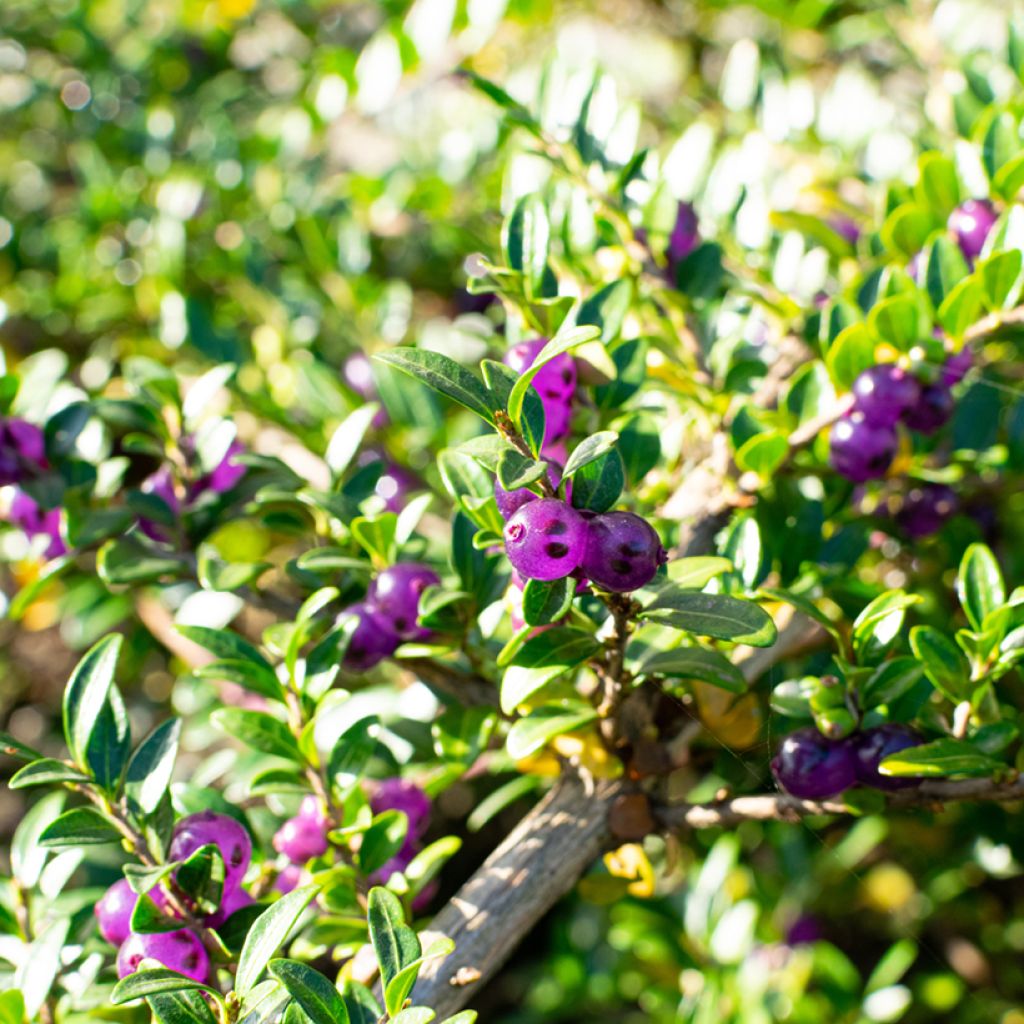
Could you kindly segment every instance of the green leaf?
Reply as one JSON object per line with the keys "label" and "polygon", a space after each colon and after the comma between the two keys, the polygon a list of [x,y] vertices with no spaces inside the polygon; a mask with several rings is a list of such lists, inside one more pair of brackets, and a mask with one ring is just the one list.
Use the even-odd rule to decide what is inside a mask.
{"label": "green leaf", "polygon": [[339,478],[350,465],[353,459],[359,452],[364,436],[371,426],[380,408],[377,403],[369,403],[351,412],[335,430],[328,445],[324,458],[334,477]]}
{"label": "green leaf", "polygon": [[591,633],[565,627],[556,627],[528,639],[515,655],[513,662],[505,671],[501,686],[500,704],[504,714],[511,714],[517,706],[526,702],[545,685],[593,656],[600,648],[600,644]]}
{"label": "green leaf", "polygon": [[967,330],[976,322],[981,310],[983,289],[979,279],[973,275],[961,281],[949,292],[938,311],[938,320],[944,330],[953,338],[962,338]]}
{"label": "green leaf", "polygon": [[593,325],[600,329],[600,340],[606,345],[619,336],[626,315],[631,304],[633,292],[633,283],[631,279],[625,278],[606,285],[586,299],[581,305],[577,313],[576,322],[579,326]]}
{"label": "green leaf", "polygon": [[466,820],[467,829],[472,833],[477,832],[503,810],[519,799],[534,792],[541,783],[537,776],[528,774],[515,777],[489,794],[475,807]]}
{"label": "green leaf", "polygon": [[522,592],[522,612],[524,621],[531,626],[549,625],[561,619],[568,613],[575,595],[577,581],[570,576],[562,579],[548,582],[533,579],[527,580]]}
{"label": "green leaf", "polygon": [[935,308],[940,308],[945,299],[952,291],[969,273],[968,267],[958,244],[945,235],[938,235],[932,243],[923,250],[922,272],[924,285]]}
{"label": "green leaf", "polygon": [[161,724],[146,738],[133,755],[128,765],[125,781],[125,793],[144,815],[152,814],[156,810],[168,788],[173,773],[181,729],[181,720],[169,719]]}
{"label": "green leaf", "polygon": [[[546,421],[544,406],[540,396],[536,389],[530,388],[524,393],[519,428],[531,451],[535,457],[539,457],[543,446]],[[491,394],[493,405],[497,408],[507,409],[512,391],[519,379],[519,375],[507,365],[490,360],[482,360],[481,366],[484,377]],[[496,463],[492,471],[496,470]]]}
{"label": "green leaf", "polygon": [[58,817],[43,830],[38,840],[40,846],[46,848],[62,848],[111,843],[121,840],[121,835],[110,821],[99,812],[89,807],[78,807],[65,812]]}
{"label": "green leaf", "polygon": [[250,929],[240,955],[235,980],[235,992],[243,998],[255,985],[271,958],[285,942],[305,909],[321,888],[316,885],[309,885],[292,891],[273,904],[258,917]]}
{"label": "green leaf", "polygon": [[[430,960],[448,956],[455,950],[455,943],[445,936],[437,936],[416,960],[402,968],[387,985],[385,991],[385,1007],[396,1022],[410,1013],[414,1008],[401,1012],[401,1008],[409,997],[415,984],[419,971],[423,964]],[[433,1020],[434,1011],[427,1011],[432,1015],[424,1020]]]}
{"label": "green leaf", "polygon": [[11,989],[0,993],[0,1024],[23,1024],[26,1018],[24,994],[17,990]]}
{"label": "green leaf", "polygon": [[38,751],[24,744],[19,740],[5,732],[0,732],[0,753],[26,761],[31,761],[40,759],[44,756]]}
{"label": "green leaf", "polygon": [[431,1009],[424,1007],[410,1007],[389,1018],[392,1024],[429,1024],[436,1018],[436,1013]]}
{"label": "green leaf", "polygon": [[940,777],[957,775],[982,777],[990,775],[1002,766],[999,762],[987,756],[970,743],[960,740],[945,738],[925,744],[905,749],[887,757],[880,764],[880,774],[893,776]]}
{"label": "green leaf", "polygon": [[127,976],[117,983],[110,996],[110,1002],[116,1006],[135,1000],[165,993],[189,990],[204,991],[220,999],[220,994],[216,989],[169,969],[163,968],[139,970]]}
{"label": "green leaf", "polygon": [[860,703],[866,709],[893,703],[910,691],[922,677],[924,673],[921,664],[913,658],[899,657],[883,663],[870,676],[859,689]]}
{"label": "green leaf", "polygon": [[1021,147],[1018,120],[1010,113],[1004,112],[994,117],[985,134],[982,144],[982,160],[990,179],[994,179],[1003,166],[1020,153]]}
{"label": "green leaf", "polygon": [[47,858],[47,852],[39,843],[39,837],[44,831],[60,814],[66,801],[66,791],[55,791],[44,796],[29,808],[15,830],[11,845],[10,855],[12,876],[24,889],[33,889],[37,884]]}
{"label": "green leaf", "polygon": [[576,508],[588,510],[599,513],[607,511],[613,507],[618,500],[625,484],[625,472],[621,456],[615,447],[578,468],[573,479],[572,505]]}
{"label": "green leaf", "polygon": [[961,561],[957,581],[957,592],[962,607],[975,630],[981,630],[986,615],[1006,602],[1005,584],[997,561],[991,550],[983,543],[974,543],[967,548]]}
{"label": "green leaf", "polygon": [[672,561],[667,566],[668,579],[678,587],[690,589],[701,589],[714,578],[732,570],[733,566],[729,559],[717,556],[693,556]]}
{"label": "green leaf", "polygon": [[403,846],[408,830],[408,818],[404,813],[396,810],[389,810],[375,816],[371,825],[364,833],[358,854],[358,861],[360,870],[366,877],[378,870],[396,855]]}
{"label": "green leaf", "polygon": [[595,326],[573,327],[561,331],[543,347],[529,368],[519,375],[509,395],[507,409],[509,416],[517,427],[522,427],[524,400],[531,387],[533,379],[544,366],[556,357],[598,337],[599,331]]}
{"label": "green leaf", "polygon": [[272,666],[256,647],[232,631],[199,626],[180,625],[176,628],[180,634],[222,659],[246,661],[265,670],[276,680]]}
{"label": "green leaf", "polygon": [[639,390],[646,378],[646,363],[648,348],[647,342],[640,337],[624,341],[613,348],[609,353],[617,372],[615,379],[607,385],[601,385],[594,388],[594,396],[598,408],[604,411],[618,410]]}
{"label": "green leaf", "polygon": [[188,564],[185,559],[155,548],[134,535],[108,540],[99,550],[96,557],[97,573],[107,586],[120,586],[151,582],[185,576],[188,572]]}
{"label": "green leaf", "polygon": [[848,390],[863,371],[875,364],[875,356],[876,340],[865,323],[858,322],[850,325],[840,332],[828,349],[825,360],[827,369],[838,387],[843,390]]}
{"label": "green leaf", "polygon": [[61,956],[71,923],[70,919],[61,917],[54,920],[35,938],[24,954],[24,958],[14,975],[13,986],[23,994],[26,1015],[29,1020],[34,1019],[48,998],[61,966]]}
{"label": "green leaf", "polygon": [[401,904],[396,896],[385,888],[377,886],[371,889],[368,898],[368,921],[370,936],[376,955],[385,989],[401,970],[418,959],[422,952],[419,940],[415,932],[405,924],[404,914]]}
{"label": "green leaf", "polygon": [[434,751],[441,760],[448,763],[459,763],[468,766],[474,763],[486,748],[498,718],[494,711],[485,707],[453,705],[432,723],[431,729]]}
{"label": "green leaf", "polygon": [[497,465],[497,476],[501,487],[508,491],[526,487],[545,477],[549,471],[549,467],[547,463],[528,458],[512,448],[506,448],[499,457]]}
{"label": "green leaf", "polygon": [[327,763],[327,776],[333,787],[340,793],[347,792],[358,779],[377,750],[379,743],[377,737],[380,727],[377,717],[366,717],[360,719],[348,727],[338,738],[329,756]]}
{"label": "green leaf", "polygon": [[919,204],[909,202],[902,204],[890,213],[883,225],[880,233],[884,244],[889,248],[898,250],[906,257],[911,257],[923,247],[932,231],[938,226],[935,216],[930,209]]}
{"label": "green leaf", "polygon": [[372,993],[365,985],[349,980],[345,980],[342,992],[342,997],[349,1015],[350,1024],[377,1024],[383,1015],[383,1010],[377,1002]]}
{"label": "green leaf", "polygon": [[930,152],[922,155],[918,160],[919,180],[916,189],[920,199],[929,207],[936,218],[944,221],[960,201],[960,188],[954,161],[943,153]]}
{"label": "green leaf", "polygon": [[271,975],[283,984],[289,993],[302,1008],[314,1024],[349,1024],[349,1015],[343,999],[334,984],[318,971],[304,963],[288,959],[276,959],[270,961],[268,969]]}
{"label": "green leaf", "polygon": [[783,464],[789,451],[788,436],[782,431],[772,430],[752,436],[738,449],[735,455],[736,464],[741,470],[752,472],[763,478],[768,478]]}
{"label": "green leaf", "polygon": [[163,993],[149,997],[148,1002],[156,1021],[160,1024],[218,1024],[212,1011],[199,992],[182,986],[182,991]]}
{"label": "green leaf", "polygon": [[979,263],[975,273],[980,278],[985,304],[993,311],[1009,309],[1018,303],[1024,283],[1024,257],[1019,250],[1013,249],[1000,252]]}
{"label": "green leaf", "polygon": [[919,305],[909,296],[897,295],[877,303],[868,314],[868,325],[881,340],[903,352],[908,351],[922,339]]}
{"label": "green leaf", "polygon": [[920,601],[919,597],[896,590],[885,592],[873,600],[863,609],[854,622],[852,631],[854,651],[862,663],[880,660],[893,644],[901,630],[906,609]]}
{"label": "green leaf", "polygon": [[933,627],[920,624],[912,629],[910,635],[910,644],[914,654],[922,664],[924,673],[936,688],[955,704],[970,698],[970,670],[966,658],[954,643]]}
{"label": "green leaf", "polygon": [[91,781],[90,776],[86,775],[58,760],[47,758],[42,758],[24,766],[15,773],[7,784],[11,790],[46,784],[58,784],[66,782],[87,783]]}
{"label": "green leaf", "polygon": [[219,849],[213,844],[206,844],[198,849],[185,860],[178,869],[175,878],[178,885],[193,901],[203,914],[214,914],[219,906],[222,898],[225,875],[225,864]]}
{"label": "green leaf", "polygon": [[139,894],[131,915],[130,920],[131,931],[142,934],[163,933],[178,930],[181,926],[181,920],[163,911],[149,894],[148,891]]}
{"label": "green leaf", "polygon": [[770,646],[775,642],[777,631],[771,617],[757,604],[725,595],[700,593],[670,584],[659,589],[653,601],[644,608],[641,615],[666,625],[697,635],[762,647]]}
{"label": "green leaf", "polygon": [[285,724],[271,715],[264,712],[235,708],[219,708],[211,716],[211,722],[224,733],[262,752],[301,763],[303,758],[297,742]]}
{"label": "green leaf", "polygon": [[414,895],[422,890],[439,872],[444,864],[461,849],[462,841],[458,836],[447,836],[432,843],[416,854],[403,873],[410,886],[410,890]]}
{"label": "green leaf", "polygon": [[718,651],[697,647],[679,647],[672,650],[656,652],[644,658],[639,667],[639,672],[645,675],[659,675],[689,679],[697,679],[739,695],[746,691],[746,683],[740,670]]}
{"label": "green leaf", "polygon": [[257,664],[241,659],[219,659],[193,669],[193,675],[202,679],[231,682],[262,696],[282,702],[284,693],[282,685],[273,674]]}
{"label": "green leaf", "polygon": [[619,435],[613,431],[600,431],[589,436],[576,447],[569,457],[562,473],[563,480],[572,478],[579,469],[593,462],[614,448]]}
{"label": "green leaf", "polygon": [[513,723],[506,740],[506,746],[509,756],[514,760],[520,760],[536,752],[555,736],[577,730],[596,720],[597,712],[591,705],[576,701],[558,705],[546,705],[536,709]]}
{"label": "green leaf", "polygon": [[444,1020],[441,1024],[475,1024],[478,1017],[478,1012],[471,1010],[466,1010]]}
{"label": "green leaf", "polygon": [[480,380],[471,372],[450,358],[440,353],[409,347],[399,347],[375,354],[374,358],[383,362],[406,374],[422,381],[430,387],[477,414],[490,423],[494,423],[494,411],[489,393]]}
{"label": "green leaf", "polygon": [[550,225],[544,205],[537,196],[531,194],[519,199],[504,223],[502,233],[502,249],[507,266],[523,274],[528,297],[539,297],[542,291],[550,240]]}
{"label": "green leaf", "polygon": [[111,634],[98,641],[86,654],[76,667],[64,691],[63,704],[63,721],[65,740],[73,760],[82,768],[88,769],[87,751],[91,737],[108,702],[109,695],[114,683],[116,667],[123,639],[120,634]]}

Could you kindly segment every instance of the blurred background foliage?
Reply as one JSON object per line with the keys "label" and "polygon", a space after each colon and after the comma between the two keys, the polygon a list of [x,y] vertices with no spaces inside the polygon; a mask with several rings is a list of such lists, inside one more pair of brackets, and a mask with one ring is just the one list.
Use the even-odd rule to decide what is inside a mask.
{"label": "blurred background foliage", "polygon": [[[986,103],[1016,95],[1021,84],[1007,64],[1008,0],[762,0],[749,4],[707,0],[429,0],[347,3],[276,0],[5,0],[0,7],[0,335],[7,364],[25,379],[14,410],[39,421],[68,402],[68,390],[104,391],[127,357],[148,356],[190,381],[214,363],[237,362],[238,432],[255,451],[277,451],[276,423],[321,454],[338,423],[362,401],[340,370],[351,353],[414,342],[474,360],[491,348],[500,315],[466,292],[465,257],[498,251],[502,219],[516,198],[548,184],[552,170],[453,68],[467,66],[536,110],[546,131],[625,167],[645,147],[648,186],[633,193],[636,227],[667,234],[678,199],[691,199],[740,283],[716,314],[721,345],[711,352],[716,380],[739,386],[744,347],[782,333],[823,287],[852,273],[836,224],[883,216],[886,182],[909,180],[923,148],[951,149]],[[940,819],[870,817],[825,827],[748,823],[734,834],[625,848],[596,868],[496,980],[479,1006],[484,1020],[514,1024],[562,1021],[884,1021],[1024,1024],[1024,844],[1019,816],[991,807],[962,807]],[[131,601],[86,574],[44,592],[17,626],[0,625],[0,716],[24,741],[47,745],[57,693],[77,652],[116,625],[130,631],[139,735],[167,703],[177,667],[135,622]],[[391,418],[386,454],[421,475],[449,426],[429,393],[381,369],[376,383]],[[765,778],[768,738],[755,722],[760,741],[744,754],[711,748],[714,779]],[[239,519],[219,539],[239,557],[260,558],[275,540],[263,525]],[[8,595],[39,570],[20,534],[2,537]],[[915,568],[943,588],[971,529]],[[575,223],[566,193],[565,250],[603,237],[599,222]],[[470,871],[508,824],[500,817],[467,847],[461,866]],[[613,273],[621,252],[599,244],[592,274]],[[467,791],[459,788],[441,805],[454,821],[467,813]],[[4,789],[0,811],[8,833],[21,812],[15,795]],[[1001,521],[1019,523],[1020,500],[1011,494]],[[681,444],[681,432],[662,439],[668,455]]]}

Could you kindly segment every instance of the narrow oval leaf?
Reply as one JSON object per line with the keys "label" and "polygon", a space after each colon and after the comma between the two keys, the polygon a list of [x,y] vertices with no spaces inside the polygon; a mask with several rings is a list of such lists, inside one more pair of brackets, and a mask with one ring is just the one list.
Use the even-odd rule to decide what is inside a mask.
{"label": "narrow oval leaf", "polygon": [[287,939],[302,913],[320,889],[316,884],[294,890],[273,904],[256,919],[247,936],[239,958],[235,982],[235,992],[242,997],[255,985],[271,958]]}
{"label": "narrow oval leaf", "polygon": [[777,631],[771,616],[755,603],[738,599],[727,595],[701,593],[670,586],[661,589],[654,601],[640,613],[645,617],[695,635],[703,636],[761,647],[771,646],[776,641]]}
{"label": "narrow oval leaf", "polygon": [[91,736],[107,702],[109,693],[113,685],[116,666],[123,640],[121,634],[111,634],[98,641],[78,663],[64,691],[63,704],[63,722],[65,739],[73,760],[81,767],[87,767],[86,754]]}
{"label": "narrow oval leaf", "polygon": [[489,394],[483,383],[471,372],[450,358],[440,353],[409,347],[400,347],[375,354],[374,358],[406,374],[422,381],[430,387],[474,412],[489,422],[494,423],[494,412]]}
{"label": "narrow oval leaf", "polygon": [[720,652],[698,647],[681,647],[673,650],[658,652],[644,659],[639,668],[639,672],[645,675],[659,675],[700,680],[737,694],[745,693],[746,685],[742,672]]}
{"label": "narrow oval leaf", "polygon": [[559,735],[577,730],[596,720],[597,714],[595,709],[581,702],[564,705],[551,705],[539,708],[513,724],[506,739],[506,746],[509,756],[514,760],[520,760],[538,751],[550,740]]}
{"label": "narrow oval leaf", "polygon": [[376,955],[385,988],[402,969],[417,960],[421,954],[421,946],[415,932],[405,924],[404,914],[401,903],[395,895],[380,886],[371,889],[368,900],[368,920],[370,936]]}
{"label": "narrow oval leaf", "polygon": [[276,959],[269,962],[269,973],[280,981],[314,1024],[349,1024],[348,1012],[338,990],[323,974],[306,964],[288,959]]}
{"label": "narrow oval leaf", "polygon": [[89,807],[78,807],[63,813],[44,829],[38,840],[40,846],[48,848],[60,848],[87,845],[97,845],[115,842],[121,840],[121,834],[111,822],[99,812]]}
{"label": "narrow oval leaf", "polygon": [[983,543],[974,543],[967,548],[961,561],[957,582],[958,597],[973,627],[980,630],[987,615],[1006,602],[1006,592],[1001,571],[992,551]]}
{"label": "narrow oval leaf", "polygon": [[198,990],[207,992],[220,999],[220,994],[214,989],[202,983],[166,968],[158,968],[138,971],[120,980],[114,988],[110,998],[112,1004],[119,1005],[134,1000],[164,993],[186,990]]}
{"label": "narrow oval leaf", "polygon": [[167,790],[173,772],[181,729],[181,720],[170,719],[157,727],[136,750],[128,764],[125,781],[125,794],[136,804],[143,814],[152,814],[156,809]]}

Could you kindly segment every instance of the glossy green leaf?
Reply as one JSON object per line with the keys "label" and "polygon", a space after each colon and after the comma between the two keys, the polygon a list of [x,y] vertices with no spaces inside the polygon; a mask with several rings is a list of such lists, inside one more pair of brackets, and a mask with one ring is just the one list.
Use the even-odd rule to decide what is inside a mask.
{"label": "glossy green leaf", "polygon": [[170,783],[174,768],[181,728],[181,720],[169,719],[154,729],[133,754],[128,764],[125,780],[125,794],[143,814],[151,814],[156,810]]}
{"label": "glossy green leaf", "polygon": [[281,983],[314,1024],[349,1024],[348,1011],[338,990],[324,975],[309,965],[291,959],[275,959],[270,961],[268,967],[269,973]]}
{"label": "glossy green leaf", "polygon": [[925,675],[940,692],[956,704],[970,697],[970,670],[966,658],[954,643],[937,630],[930,626],[920,625],[910,631],[910,644],[914,654],[920,662]]}
{"label": "glossy green leaf", "polygon": [[88,807],[78,807],[65,812],[49,824],[42,832],[38,840],[40,846],[47,848],[69,848],[88,845],[98,845],[116,842],[121,839],[121,834],[111,822],[98,811]]}
{"label": "glossy green leaf", "polygon": [[286,941],[307,906],[320,890],[319,885],[310,885],[292,891],[267,908],[256,920],[248,933],[239,958],[234,987],[238,996],[245,996],[256,984],[270,960]]}
{"label": "glossy green leaf", "polygon": [[510,757],[517,760],[527,757],[539,750],[555,736],[574,731],[596,721],[597,713],[593,706],[577,701],[562,704],[541,706],[513,723],[506,740],[506,748]]}
{"label": "glossy green leaf", "polygon": [[658,651],[645,658],[639,666],[639,671],[645,675],[660,675],[688,679],[697,679],[736,694],[745,693],[746,683],[740,670],[718,651],[697,647],[679,647],[672,650]]}
{"label": "glossy green leaf", "polygon": [[120,1005],[138,999],[168,993],[190,990],[207,992],[219,999],[221,995],[216,989],[169,969],[163,968],[153,968],[138,971],[120,980],[114,988],[109,999],[113,1005]]}
{"label": "glossy green leaf", "polygon": [[600,649],[600,645],[592,634],[576,629],[557,627],[533,636],[520,648],[512,663],[505,671],[501,686],[500,704],[504,713],[511,714],[517,706],[526,702],[545,685],[584,662]]}
{"label": "glossy green leaf", "polygon": [[974,628],[980,630],[986,616],[1006,601],[1005,586],[999,566],[991,550],[985,544],[975,543],[968,547],[962,558],[957,579],[957,593],[962,606]]}
{"label": "glossy green leaf", "polygon": [[297,741],[285,724],[268,713],[238,708],[218,708],[211,716],[211,722],[226,735],[234,738],[264,753],[298,762],[303,760]]}
{"label": "glossy green leaf", "polygon": [[430,387],[480,416],[489,422],[494,422],[494,411],[488,391],[480,380],[471,372],[450,358],[440,353],[411,347],[398,347],[375,354],[374,358],[410,376],[417,378]]}
{"label": "glossy green leaf", "polygon": [[642,611],[641,616],[692,634],[756,646],[770,646],[775,642],[777,631],[771,617],[755,603],[720,594],[707,594],[681,588],[670,584],[660,589],[653,600]]}
{"label": "glossy green leaf", "polygon": [[395,895],[386,889],[378,886],[370,890],[368,901],[368,921],[371,942],[374,948],[385,988],[401,970],[418,959],[422,951],[418,936],[405,922],[404,914],[401,904]]}
{"label": "glossy green leaf", "polygon": [[576,592],[577,581],[572,576],[553,581],[527,580],[522,592],[522,611],[523,619],[528,625],[535,626],[549,625],[561,619],[568,613]]}

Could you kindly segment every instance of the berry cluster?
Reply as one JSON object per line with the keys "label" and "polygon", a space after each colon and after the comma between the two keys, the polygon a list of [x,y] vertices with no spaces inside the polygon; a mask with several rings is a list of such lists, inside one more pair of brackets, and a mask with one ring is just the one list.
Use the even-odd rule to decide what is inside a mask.
{"label": "berry cluster", "polygon": [[346,608],[342,614],[357,616],[358,622],[350,638],[344,658],[345,667],[354,672],[366,672],[392,654],[402,642],[427,639],[431,632],[418,624],[420,597],[427,588],[441,583],[438,575],[427,566],[416,563],[399,563],[379,573],[372,583],[364,600]]}
{"label": "berry cluster", "polygon": [[628,592],[648,584],[667,557],[658,534],[646,520],[631,512],[619,511],[597,514],[575,509],[565,501],[555,498],[540,498],[527,491],[528,496],[509,518],[504,529],[506,553],[515,571],[523,578],[550,581],[578,573],[602,589],[615,592]]}
{"label": "berry cluster", "polygon": [[[139,933],[131,931],[131,920],[139,897],[124,878],[115,883],[99,901],[95,908],[100,932],[107,941],[119,946],[117,961],[118,976],[123,978],[137,970],[142,960],[150,958],[158,961],[168,968],[200,982],[207,982],[211,966],[206,950],[197,934],[188,928],[152,933]],[[182,818],[175,827],[168,853],[169,861],[184,861],[203,846],[214,844],[224,860],[225,872],[221,902],[216,912],[204,917],[203,923],[213,928],[220,927],[232,914],[254,902],[241,884],[251,859],[252,847],[247,830],[233,818],[209,810]],[[167,916],[177,917],[164,892],[158,885],[147,894]]]}
{"label": "berry cluster", "polygon": [[771,763],[772,772],[779,785],[792,795],[802,799],[817,800],[833,797],[858,784],[886,791],[893,791],[916,785],[919,780],[912,777],[898,777],[882,775],[878,765],[888,756],[921,743],[920,737],[908,727],[893,723],[888,723],[840,740],[830,740],[814,727],[805,727],[786,736]]}
{"label": "berry cluster", "polygon": [[853,383],[854,407],[833,425],[830,436],[830,460],[834,469],[849,480],[859,483],[885,476],[898,450],[897,425],[901,422],[910,429],[925,434],[932,434],[948,421],[955,406],[950,386],[960,380],[967,371],[961,354],[947,361],[939,380],[927,384],[896,364],[880,364],[863,371]]}
{"label": "berry cluster", "polygon": [[[564,353],[547,362],[532,379],[532,386],[541,398],[545,415],[545,429],[541,455],[560,464],[564,463],[566,454],[565,443],[569,435],[573,401],[577,384],[577,373],[575,361],[569,354]],[[547,343],[547,339],[537,338],[514,345],[504,356],[504,362],[518,374],[523,374],[531,367],[541,351]]]}

